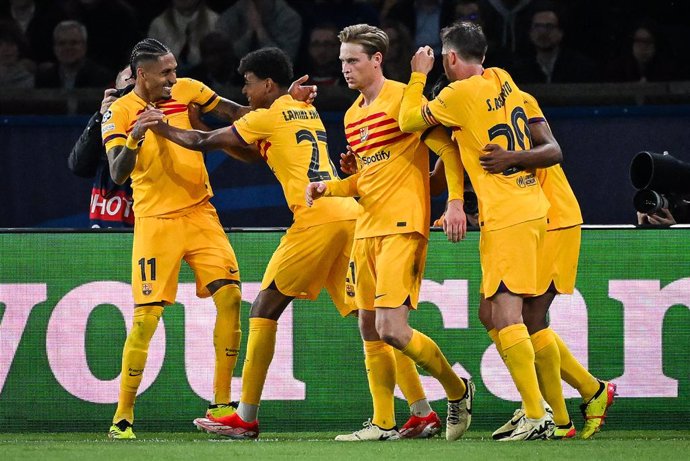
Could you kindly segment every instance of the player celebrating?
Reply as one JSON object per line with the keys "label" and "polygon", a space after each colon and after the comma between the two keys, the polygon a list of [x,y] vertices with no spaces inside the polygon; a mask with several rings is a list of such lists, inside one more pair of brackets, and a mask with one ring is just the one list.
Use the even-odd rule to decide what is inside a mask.
{"label": "player celebrating", "polygon": [[491,141],[505,143],[510,150],[525,150],[529,137],[523,98],[513,80],[505,71],[495,68],[483,69],[482,64],[487,46],[481,26],[462,21],[442,30],[444,71],[451,82],[433,101],[425,104],[422,94],[426,76],[433,66],[433,51],[428,47],[420,48],[412,60],[412,76],[406,89],[400,113],[402,131],[409,132],[440,124],[452,128],[454,138],[461,147],[462,160],[479,199],[481,237],[480,252],[483,291],[491,303],[491,319],[500,339],[504,358],[524,402],[526,415],[507,441],[550,437],[554,427],[553,419],[544,410],[536,374],[534,349],[522,317],[523,298],[542,294],[546,289],[538,269],[546,226],[546,215],[549,204],[533,172],[514,169],[505,171],[501,174],[487,174],[479,163],[483,147]]}
{"label": "player celebrating", "polygon": [[200,105],[203,112],[211,112],[233,121],[250,109],[219,97],[207,87],[195,80],[176,78],[176,59],[167,47],[158,41],[148,38],[138,43],[132,51],[130,63],[136,82],[133,91],[115,101],[103,117],[102,134],[113,180],[120,185],[131,176],[133,189],[135,220],[132,259],[132,287],[135,306],[133,326],[124,345],[120,390],[117,409],[108,436],[117,439],[133,439],[134,403],[144,370],[149,345],[165,306],[175,302],[180,265],[183,258],[195,272],[198,297],[212,296],[217,312],[214,334],[215,363],[214,380],[214,400],[206,413],[221,416],[235,410],[230,405],[230,383],[240,344],[240,275],[236,258],[209,198],[213,195],[201,152],[185,149],[149,131],[164,115],[171,126],[189,130],[188,105],[194,103]]}
{"label": "player celebrating", "polygon": [[431,339],[408,325],[408,311],[416,308],[424,269],[429,229],[428,151],[422,140],[446,160],[450,187],[447,232],[450,240],[457,241],[465,236],[465,217],[462,211],[462,168],[458,153],[442,129],[409,135],[400,131],[396,120],[405,84],[384,79],[381,65],[388,46],[388,37],[381,29],[364,24],[346,27],[340,34],[342,71],[349,87],[361,93],[346,114],[344,122],[347,141],[358,158],[360,167],[358,172],[344,180],[333,179],[309,184],[306,190],[306,201],[310,206],[323,196],[359,196],[363,211],[357,221],[349,279],[354,284],[356,305],[359,309],[359,325],[363,340],[369,383],[374,409],[373,417],[363,429],[350,434],[337,436],[335,440],[348,441],[398,439],[400,435],[395,425],[393,389],[396,377],[394,348],[399,350],[441,382],[448,396],[447,439],[456,441],[470,425],[473,384],[455,374],[437,344]]}

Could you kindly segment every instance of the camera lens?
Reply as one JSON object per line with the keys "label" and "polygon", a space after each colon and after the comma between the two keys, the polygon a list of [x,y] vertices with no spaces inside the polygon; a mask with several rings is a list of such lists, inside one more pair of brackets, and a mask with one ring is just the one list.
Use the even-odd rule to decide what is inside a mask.
{"label": "camera lens", "polygon": [[472,191],[464,191],[464,201],[463,208],[464,212],[468,215],[474,215],[478,213],[478,203],[476,194]]}
{"label": "camera lens", "polygon": [[642,189],[637,192],[634,197],[633,202],[636,210],[641,213],[651,214],[659,211],[663,208],[669,208],[669,202],[666,197],[651,189]]}

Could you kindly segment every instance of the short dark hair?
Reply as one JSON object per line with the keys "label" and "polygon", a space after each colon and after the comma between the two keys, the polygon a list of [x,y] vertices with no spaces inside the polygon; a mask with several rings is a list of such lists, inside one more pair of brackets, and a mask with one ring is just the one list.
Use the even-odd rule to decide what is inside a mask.
{"label": "short dark hair", "polygon": [[283,50],[275,47],[266,47],[249,53],[241,59],[238,69],[239,74],[242,75],[247,72],[251,72],[261,79],[271,78],[279,86],[288,88],[293,78],[293,67],[289,57]]}
{"label": "short dark hair", "polygon": [[441,39],[444,47],[450,48],[461,56],[464,60],[475,60],[481,62],[486,54],[487,48],[487,41],[483,31],[480,25],[467,21],[459,21],[441,30]]}
{"label": "short dark hair", "polygon": [[160,57],[171,53],[170,49],[159,41],[152,38],[146,38],[137,43],[133,48],[130,59],[130,67],[132,71],[132,76],[136,78],[136,70],[140,63],[144,61],[156,61]]}

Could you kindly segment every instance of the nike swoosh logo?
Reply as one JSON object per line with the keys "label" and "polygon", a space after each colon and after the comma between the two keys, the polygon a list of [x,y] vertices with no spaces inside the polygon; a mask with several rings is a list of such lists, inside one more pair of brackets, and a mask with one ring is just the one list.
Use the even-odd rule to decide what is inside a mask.
{"label": "nike swoosh logo", "polygon": [[386,295],[385,293],[384,294],[376,295],[375,294],[375,299],[377,299]]}
{"label": "nike swoosh logo", "polygon": [[240,270],[238,269],[229,269],[229,272],[232,274],[234,274],[238,272]]}
{"label": "nike swoosh logo", "polygon": [[129,376],[135,377],[138,376],[142,375],[143,371],[141,372],[135,373],[129,372]]}

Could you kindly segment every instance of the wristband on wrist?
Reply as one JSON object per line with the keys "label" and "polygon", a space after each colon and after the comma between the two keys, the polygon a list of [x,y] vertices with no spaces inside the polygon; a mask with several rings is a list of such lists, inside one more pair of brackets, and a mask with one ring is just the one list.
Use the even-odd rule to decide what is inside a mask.
{"label": "wristband on wrist", "polygon": [[133,138],[131,134],[127,137],[127,139],[125,145],[126,148],[130,150],[134,151],[138,150],[140,141],[137,140]]}

